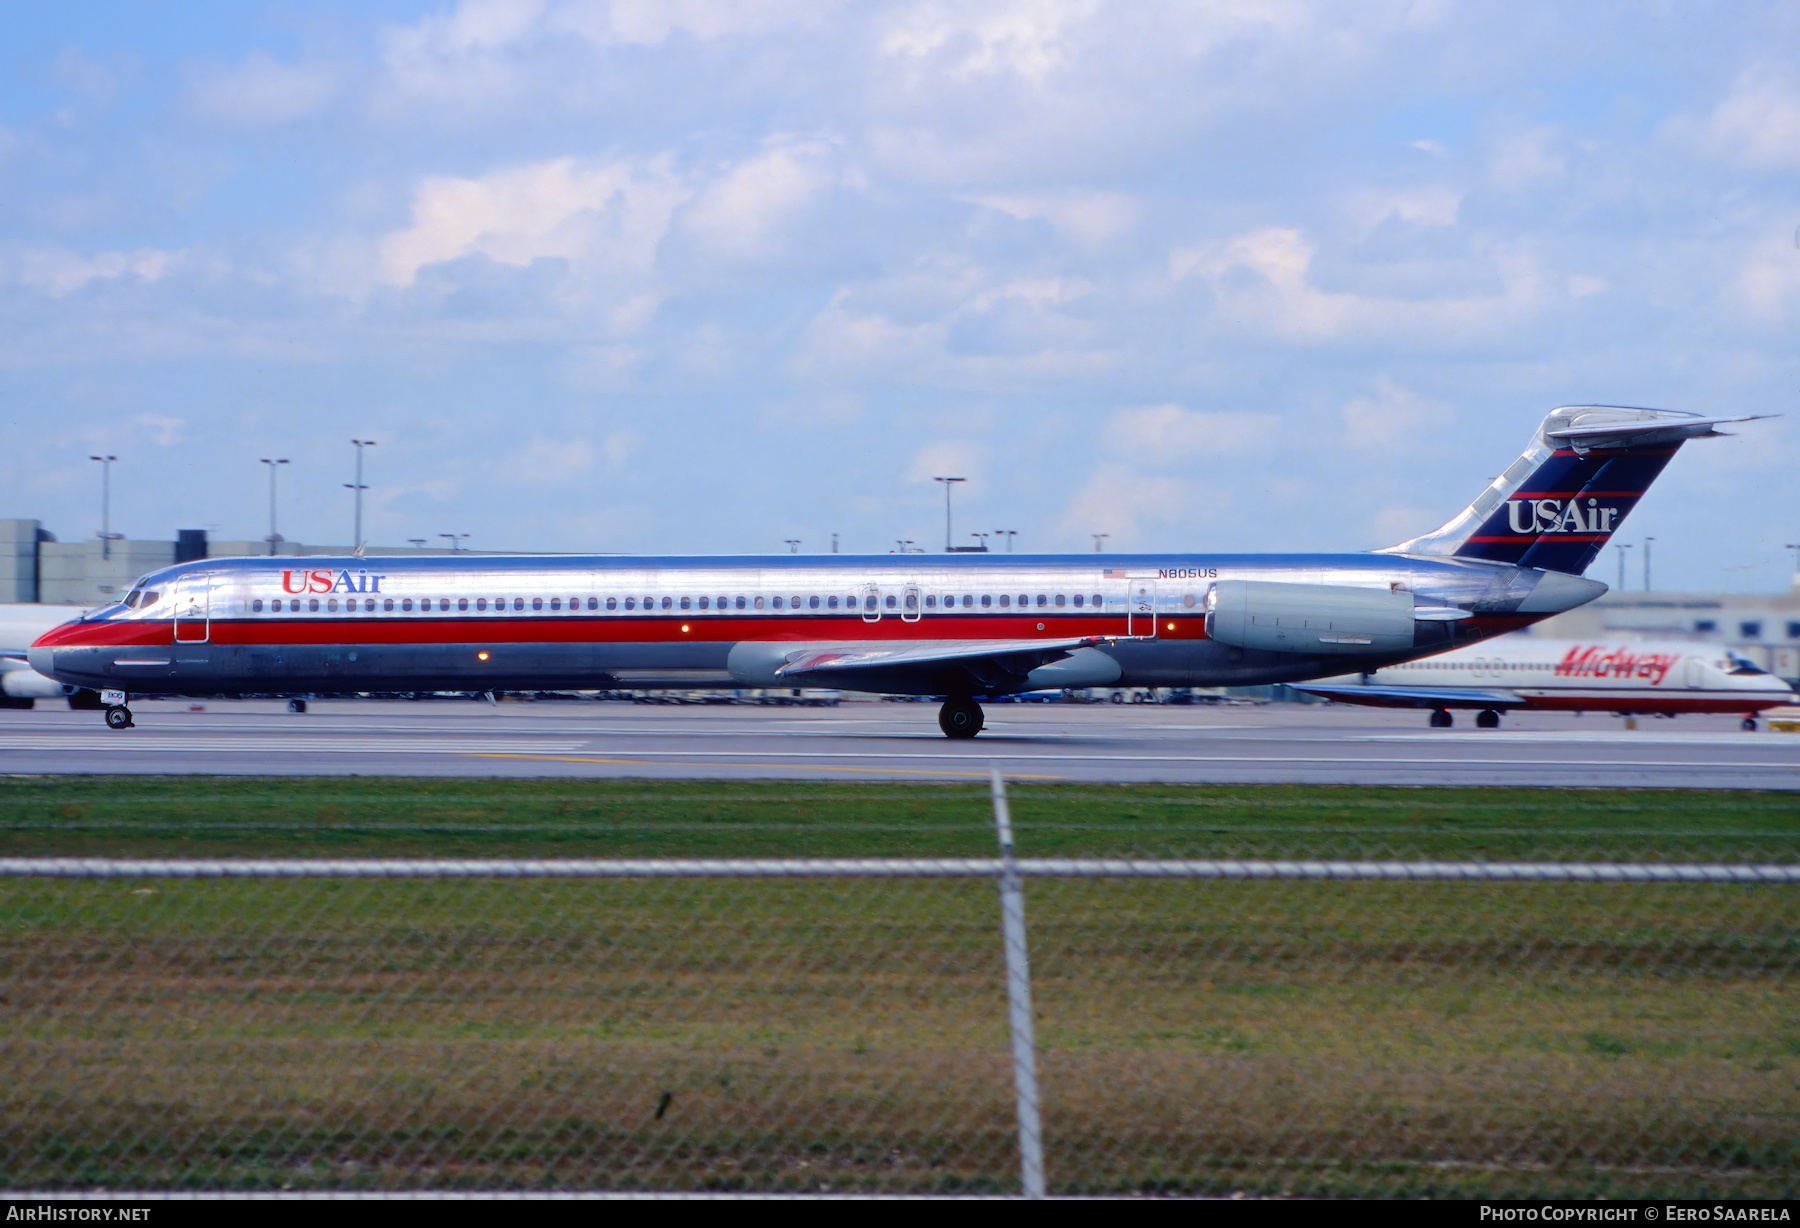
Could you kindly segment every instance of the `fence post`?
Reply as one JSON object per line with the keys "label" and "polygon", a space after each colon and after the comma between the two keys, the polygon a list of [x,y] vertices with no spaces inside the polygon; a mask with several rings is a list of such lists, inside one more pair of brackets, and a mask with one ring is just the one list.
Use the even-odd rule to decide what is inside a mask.
{"label": "fence post", "polygon": [[1000,882],[1004,947],[1023,1192],[1026,1198],[1043,1199],[1045,1191],[1034,1030],[1022,884],[1017,865],[1009,809],[1003,780],[996,766],[990,770],[995,821],[1002,859]]}

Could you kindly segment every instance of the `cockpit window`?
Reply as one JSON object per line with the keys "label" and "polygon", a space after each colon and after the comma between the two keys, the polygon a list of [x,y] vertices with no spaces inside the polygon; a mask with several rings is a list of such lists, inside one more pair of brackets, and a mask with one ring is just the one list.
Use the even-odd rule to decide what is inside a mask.
{"label": "cockpit window", "polygon": [[133,589],[124,600],[124,604],[129,608],[135,608],[143,595],[142,590]]}
{"label": "cockpit window", "polygon": [[159,591],[153,590],[145,591],[139,604],[139,608],[146,608],[156,604],[159,599],[160,595]]}
{"label": "cockpit window", "polygon": [[1731,667],[1729,671],[1731,675],[1762,675],[1768,672],[1755,665],[1747,658],[1739,654],[1727,651],[1727,661]]}

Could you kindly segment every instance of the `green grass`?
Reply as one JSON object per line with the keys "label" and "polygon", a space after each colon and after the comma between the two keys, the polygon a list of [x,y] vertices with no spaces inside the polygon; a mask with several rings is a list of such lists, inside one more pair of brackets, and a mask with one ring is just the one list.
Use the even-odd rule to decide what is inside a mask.
{"label": "green grass", "polygon": [[[624,857],[657,856],[988,856],[995,850],[986,785],[390,778],[105,777],[0,778],[0,856],[293,856]],[[1014,785],[1010,786],[1022,855],[1457,857],[1574,859],[1792,861],[1800,857],[1800,827],[1794,794],[1748,791],[1394,788],[1292,786]]]}
{"label": "green grass", "polygon": [[[0,879],[0,1187],[419,1187],[992,1190],[1016,1185],[996,891],[984,881],[261,881]],[[1800,893],[1785,887],[1541,884],[1033,881],[1027,894],[1050,1181],[1059,1190],[1409,1195],[1792,1196],[1800,1187]],[[0,842],[6,855],[253,856],[988,855],[993,846],[986,792],[967,786],[685,782],[110,778],[0,779]],[[1014,786],[1022,853],[1794,860],[1792,799],[1760,793],[1391,789]]]}

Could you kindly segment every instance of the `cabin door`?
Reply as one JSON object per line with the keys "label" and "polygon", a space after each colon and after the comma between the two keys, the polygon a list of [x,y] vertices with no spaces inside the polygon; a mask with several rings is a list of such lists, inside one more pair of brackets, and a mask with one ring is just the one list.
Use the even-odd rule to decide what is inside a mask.
{"label": "cabin door", "polygon": [[1151,578],[1134,578],[1128,581],[1127,637],[1155,637],[1157,633],[1156,581]]}
{"label": "cabin door", "polygon": [[210,635],[210,595],[212,576],[202,572],[183,577],[175,595],[174,630],[174,643],[208,643]]}

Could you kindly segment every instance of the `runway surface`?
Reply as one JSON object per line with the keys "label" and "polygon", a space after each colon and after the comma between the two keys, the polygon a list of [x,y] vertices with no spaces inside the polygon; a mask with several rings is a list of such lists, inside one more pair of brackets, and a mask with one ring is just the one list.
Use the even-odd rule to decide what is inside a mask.
{"label": "runway surface", "polygon": [[1476,731],[1468,713],[1449,731],[1427,729],[1425,714],[1317,705],[990,705],[986,731],[973,741],[953,742],[939,735],[933,704],[849,702],[835,708],[668,706],[575,702],[526,703],[315,701],[303,716],[267,701],[189,703],[144,701],[133,705],[138,727],[117,733],[104,728],[99,712],[70,712],[44,701],[36,711],[0,711],[0,772],[15,774],[145,773],[166,774],[524,776],[841,779],[970,779],[997,765],[1010,777],[1054,781],[1666,787],[1800,788],[1800,734],[1738,732],[1736,717],[1640,718],[1634,731],[1613,715],[1511,715],[1501,731]]}

